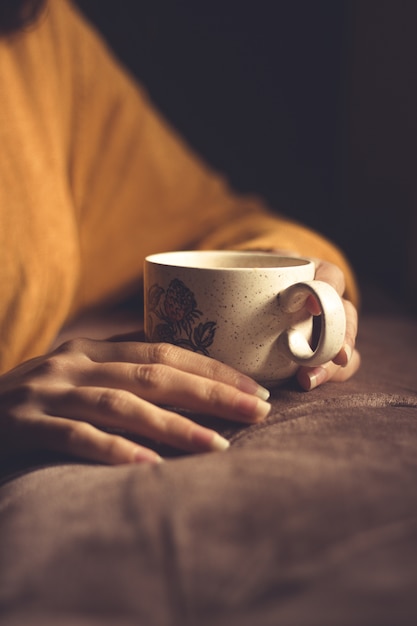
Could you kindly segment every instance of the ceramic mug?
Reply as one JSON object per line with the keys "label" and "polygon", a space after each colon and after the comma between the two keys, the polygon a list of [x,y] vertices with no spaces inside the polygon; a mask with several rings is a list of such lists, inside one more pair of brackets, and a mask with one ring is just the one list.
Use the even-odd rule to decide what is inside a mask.
{"label": "ceramic mug", "polygon": [[[316,265],[310,259],[288,257],[267,253],[230,251],[183,251],[156,254],[146,257],[144,270],[145,335],[149,342],[168,342],[217,359],[252,377],[263,385],[272,386],[292,376],[300,365],[317,366],[333,359],[344,344],[346,319],[341,298],[329,284],[314,279]],[[311,348],[312,318],[304,306],[309,295],[314,295],[322,310],[319,338]]]}

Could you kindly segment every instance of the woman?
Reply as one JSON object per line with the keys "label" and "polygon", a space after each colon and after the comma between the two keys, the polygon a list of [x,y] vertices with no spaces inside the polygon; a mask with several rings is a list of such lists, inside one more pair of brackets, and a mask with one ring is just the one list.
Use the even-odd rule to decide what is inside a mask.
{"label": "woman", "polygon": [[[3,457],[30,449],[58,451],[104,463],[158,462],[162,459],[151,449],[102,429],[122,429],[191,452],[227,449],[228,442],[217,433],[163,407],[170,406],[249,423],[264,419],[268,413],[267,392],[250,379],[220,363],[166,344],[151,345],[137,341],[95,341],[80,339],[66,343],[50,352],[50,345],[68,320],[87,308],[122,299],[139,288],[143,257],[157,251],[192,248],[274,249],[320,259],[315,277],[330,283],[346,298],[347,329],[345,344],[333,362],[316,369],[300,368],[297,378],[306,391],[330,379],[341,381],[350,377],[359,367],[359,356],[355,349],[357,291],[351,271],[342,254],[320,235],[265,210],[257,200],[233,195],[223,180],[198,159],[157,114],[141,88],[119,67],[98,36],[66,0],[2,2],[3,37],[0,42],[1,109],[0,198],[0,408],[0,452]],[[311,302],[311,313],[319,313]]]}

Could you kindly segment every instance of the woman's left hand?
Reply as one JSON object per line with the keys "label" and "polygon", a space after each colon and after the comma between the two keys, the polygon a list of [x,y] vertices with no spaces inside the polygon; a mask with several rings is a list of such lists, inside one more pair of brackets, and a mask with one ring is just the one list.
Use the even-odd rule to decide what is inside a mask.
{"label": "woman's left hand", "polygon": [[[349,301],[342,298],[344,306],[346,315],[346,332],[344,344],[339,352],[333,360],[320,366],[312,367],[301,366],[297,373],[297,379],[303,389],[309,391],[329,380],[338,381],[345,381],[355,374],[360,365],[360,355],[355,348],[355,344],[358,326],[358,315],[355,306]],[[326,282],[333,286],[341,298],[345,290],[345,279],[342,271],[336,265],[323,261],[317,261],[315,279]],[[311,297],[308,303],[308,307],[311,314],[320,315],[320,309],[315,299]]]}

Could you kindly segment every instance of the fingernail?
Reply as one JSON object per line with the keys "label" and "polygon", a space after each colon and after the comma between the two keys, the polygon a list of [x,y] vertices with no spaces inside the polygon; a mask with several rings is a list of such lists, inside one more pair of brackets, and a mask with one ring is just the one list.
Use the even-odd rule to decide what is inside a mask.
{"label": "fingernail", "polygon": [[158,464],[163,462],[163,459],[156,453],[150,450],[139,448],[135,450],[133,460],[136,463],[151,463]]}
{"label": "fingernail", "polygon": [[213,438],[211,444],[212,449],[216,451],[223,451],[227,450],[230,446],[230,442],[226,439],[221,436],[217,433],[216,433]]}
{"label": "fingernail", "polygon": [[315,388],[327,380],[328,374],[326,369],[322,367],[318,367],[308,373],[307,376],[309,380],[310,385],[309,386],[309,391]]}
{"label": "fingernail", "polygon": [[270,396],[270,391],[267,389],[259,385],[258,384],[257,389],[254,395],[264,401],[268,400]]}
{"label": "fingernail", "polygon": [[271,404],[263,400],[258,397],[247,394],[239,394],[236,400],[236,407],[242,416],[259,421],[265,418],[269,413],[271,409]]}
{"label": "fingernail", "polygon": [[201,450],[223,451],[227,450],[230,446],[229,441],[217,433],[209,429],[202,427],[197,427],[192,433],[191,439],[193,443],[197,445]]}
{"label": "fingernail", "polygon": [[252,379],[246,376],[242,376],[238,383],[239,390],[259,398],[266,401],[270,396],[270,391],[260,385]]}

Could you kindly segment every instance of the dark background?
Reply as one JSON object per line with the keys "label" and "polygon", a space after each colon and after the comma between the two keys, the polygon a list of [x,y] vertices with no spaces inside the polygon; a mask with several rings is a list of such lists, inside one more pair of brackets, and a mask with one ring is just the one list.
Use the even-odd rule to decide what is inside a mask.
{"label": "dark background", "polygon": [[417,103],[414,66],[417,59],[417,4],[412,0],[300,0],[247,2],[234,0],[202,2],[187,0],[124,0],[118,3],[108,0],[78,0],[78,5],[103,34],[120,59],[147,88],[156,105],[201,155],[226,175],[237,190],[257,193],[265,198],[270,206],[325,233],[345,250],[364,285],[371,281],[411,304],[416,285],[415,234]]}

